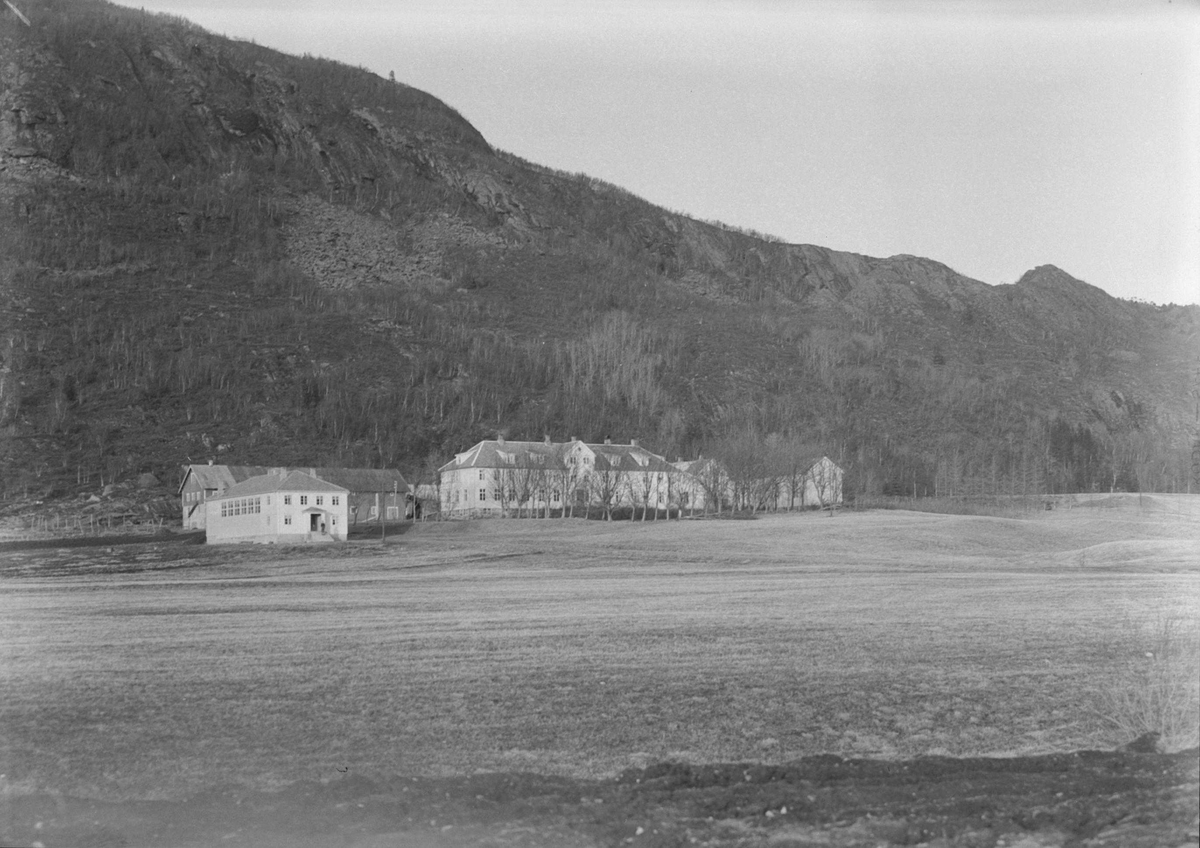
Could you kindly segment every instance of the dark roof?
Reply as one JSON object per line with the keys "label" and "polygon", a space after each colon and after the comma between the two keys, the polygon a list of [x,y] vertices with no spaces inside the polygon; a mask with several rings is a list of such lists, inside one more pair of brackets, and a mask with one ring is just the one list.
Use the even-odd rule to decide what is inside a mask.
{"label": "dark roof", "polygon": [[310,473],[315,472],[315,476],[343,487],[352,492],[391,492],[395,491],[406,493],[410,491],[409,484],[398,471],[382,469],[317,468],[310,469]]}
{"label": "dark roof", "polygon": [[271,469],[264,467],[194,464],[185,467],[185,473],[179,487],[180,492],[190,476],[195,479],[202,489],[226,489],[243,480],[266,473]]}

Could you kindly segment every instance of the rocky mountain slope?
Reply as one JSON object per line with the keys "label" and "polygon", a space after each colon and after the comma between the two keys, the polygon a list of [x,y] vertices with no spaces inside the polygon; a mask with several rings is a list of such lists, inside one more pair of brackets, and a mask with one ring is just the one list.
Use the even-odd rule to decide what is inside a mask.
{"label": "rocky mountain slope", "polygon": [[396,465],[415,478],[476,439],[502,431],[514,438],[638,438],[671,457],[748,441],[773,451],[816,446],[848,465],[857,492],[961,493],[1109,487],[1181,489],[1189,484],[1200,368],[1200,308],[1122,302],[1050,265],[1033,269],[1014,285],[987,285],[919,256],[876,258],[771,240],[659,209],[616,187],[583,175],[554,172],[493,148],[463,117],[423,92],[332,61],[292,56],[212,35],[180,19],[151,15],[92,0],[26,2],[29,27],[6,10],[0,25],[0,491],[66,496],[149,471],[170,481],[181,463],[211,458],[235,463]]}

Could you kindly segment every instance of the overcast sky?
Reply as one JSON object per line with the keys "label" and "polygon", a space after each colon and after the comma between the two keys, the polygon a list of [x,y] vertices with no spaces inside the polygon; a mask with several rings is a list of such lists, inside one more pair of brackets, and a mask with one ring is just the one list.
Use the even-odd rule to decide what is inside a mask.
{"label": "overcast sky", "polygon": [[539,0],[404,2],[377,0],[140,0],[124,4],[183,16],[214,32],[294,53],[309,53],[357,65],[428,91],[456,109],[494,145],[537,163],[602,178],[664,207],[806,243],[877,256],[910,253],[942,261],[961,273],[992,284],[1014,282],[1026,270],[1048,262],[1119,297],[1200,304],[1200,3],[925,0],[783,2],[779,0],[607,0],[580,4]]}

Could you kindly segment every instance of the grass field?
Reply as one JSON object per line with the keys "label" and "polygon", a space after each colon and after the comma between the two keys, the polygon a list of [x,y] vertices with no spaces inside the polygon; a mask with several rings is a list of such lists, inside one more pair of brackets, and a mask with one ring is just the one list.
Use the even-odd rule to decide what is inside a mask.
{"label": "grass field", "polygon": [[497,769],[597,777],[658,760],[777,762],[819,752],[871,757],[1025,753],[1113,746],[1125,741],[1103,717],[1104,692],[1135,686],[1157,621],[1176,621],[1175,640],[1194,652],[1200,596],[1200,496],[1134,496],[1022,519],[887,512],[771,516],[752,521],[618,523],[526,520],[420,524],[398,537],[331,548],[188,547],[8,553],[0,565],[0,768],[8,792],[44,789],[105,798],[172,797],[231,781],[266,787],[345,774],[458,774]]}

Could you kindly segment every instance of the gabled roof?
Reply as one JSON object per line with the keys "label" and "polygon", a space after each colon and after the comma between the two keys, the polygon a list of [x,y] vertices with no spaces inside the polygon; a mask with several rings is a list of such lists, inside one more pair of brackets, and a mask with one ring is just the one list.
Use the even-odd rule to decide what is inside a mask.
{"label": "gabled roof", "polygon": [[653,453],[638,445],[632,444],[617,445],[613,444],[587,444],[588,449],[596,456],[595,468],[631,473],[648,472],[673,472],[677,470],[665,458]]}
{"label": "gabled roof", "polygon": [[201,489],[227,489],[237,483],[255,476],[267,473],[270,469],[266,467],[195,464],[186,466],[186,470],[178,490],[180,494],[189,477],[195,479]]}
{"label": "gabled roof", "polygon": [[281,492],[295,492],[348,493],[349,490],[324,480],[299,471],[292,471],[285,474],[267,474],[256,476],[235,485],[223,493],[217,500]]}
{"label": "gabled roof", "polygon": [[478,443],[438,469],[442,472],[468,468],[546,468],[563,469],[567,455],[577,448],[585,448],[598,459],[594,467],[625,472],[673,472],[675,468],[662,457],[636,444],[592,444],[576,441],[562,443],[498,440],[486,440]]}
{"label": "gabled roof", "polygon": [[465,468],[562,468],[562,456],[569,444],[526,441],[486,440],[478,443],[441,467],[438,471],[447,471]]}
{"label": "gabled roof", "polygon": [[204,489],[227,490],[234,485],[258,476],[266,475],[274,471],[301,471],[309,475],[343,487],[352,492],[409,492],[409,485],[398,471],[387,469],[362,469],[305,467],[277,468],[258,466],[239,466],[195,464],[185,466],[186,470],[177,493],[181,493],[190,476]]}
{"label": "gabled roof", "polygon": [[690,475],[697,476],[707,473],[709,468],[713,466],[719,466],[718,461],[711,457],[703,457],[695,460],[687,461],[680,461],[672,463],[673,467]]}
{"label": "gabled roof", "polygon": [[836,462],[832,461],[827,455],[818,453],[802,456],[796,466],[804,469],[804,473],[808,473],[817,465],[824,461],[828,462],[835,468],[840,469]]}
{"label": "gabled roof", "polygon": [[321,479],[341,486],[352,492],[396,492],[406,493],[410,491],[410,485],[398,471],[385,469],[318,468],[308,469],[309,473]]}

